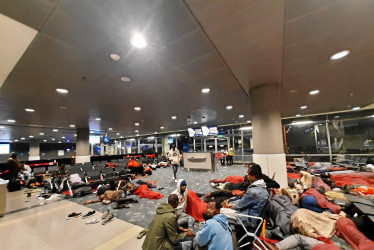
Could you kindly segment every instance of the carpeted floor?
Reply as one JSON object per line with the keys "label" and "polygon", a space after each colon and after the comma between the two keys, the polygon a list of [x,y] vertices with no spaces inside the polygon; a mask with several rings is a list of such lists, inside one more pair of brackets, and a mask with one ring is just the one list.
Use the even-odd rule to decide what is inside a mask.
{"label": "carpeted floor", "polygon": [[[157,200],[151,200],[143,198],[139,198],[137,195],[129,196],[139,200],[139,203],[135,203],[129,204],[130,208],[117,210],[118,209],[112,209],[112,204],[108,205],[104,205],[101,203],[93,203],[86,206],[98,211],[103,212],[108,209],[112,211],[115,215],[118,218],[136,225],[146,228],[152,220],[156,212],[156,208],[159,204],[167,202],[168,195],[176,189],[176,184],[172,178],[173,175],[171,167],[167,168],[159,168],[152,173],[154,174],[143,180],[148,180],[157,181],[157,187],[151,190],[161,193],[165,196],[161,199]],[[240,165],[236,166],[219,166],[216,172],[189,171],[181,169],[180,168],[177,174],[177,178],[182,178],[186,180],[187,184],[187,188],[199,193],[205,193],[216,190],[208,184],[210,179],[222,179],[230,175],[240,175],[244,176],[246,173],[246,168]],[[70,200],[83,205],[84,200],[95,199],[98,198],[93,195],[90,195],[78,198],[70,198]],[[165,188],[162,191],[157,189],[161,187]],[[69,211],[69,213],[74,212],[80,212],[78,211]]]}

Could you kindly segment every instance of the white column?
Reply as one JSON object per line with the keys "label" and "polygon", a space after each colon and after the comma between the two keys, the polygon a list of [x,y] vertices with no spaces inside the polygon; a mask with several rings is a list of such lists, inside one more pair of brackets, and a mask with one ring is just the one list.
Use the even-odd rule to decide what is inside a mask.
{"label": "white column", "polygon": [[90,162],[90,157],[89,152],[90,154],[89,134],[89,129],[87,128],[77,128],[77,134],[76,153],[76,163],[79,163]]}
{"label": "white column", "polygon": [[29,149],[29,155],[28,160],[31,161],[36,160],[40,160],[40,144],[39,140],[30,140]]}

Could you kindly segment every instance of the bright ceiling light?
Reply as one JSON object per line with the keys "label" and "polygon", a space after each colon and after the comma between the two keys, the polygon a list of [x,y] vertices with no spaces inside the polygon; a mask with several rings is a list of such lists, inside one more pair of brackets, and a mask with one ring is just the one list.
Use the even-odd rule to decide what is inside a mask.
{"label": "bright ceiling light", "polygon": [[69,127],[74,128],[75,128],[75,125],[74,124],[70,124]]}
{"label": "bright ceiling light", "polygon": [[0,129],[4,129],[5,127],[4,126],[0,126]]}
{"label": "bright ceiling light", "polygon": [[247,120],[247,123],[251,123],[251,120]]}
{"label": "bright ceiling light", "polygon": [[311,95],[315,95],[319,93],[321,91],[317,90],[313,90],[308,93]]}
{"label": "bright ceiling light", "polygon": [[78,134],[74,134],[75,138],[77,135]]}
{"label": "bright ceiling light", "polygon": [[114,61],[118,61],[120,58],[120,56],[116,54],[110,54],[110,56]]}
{"label": "bright ceiling light", "polygon": [[134,110],[139,111],[141,110],[141,107],[134,107]]}
{"label": "bright ceiling light", "polygon": [[55,132],[58,132],[58,129],[54,129],[51,131]]}
{"label": "bright ceiling light", "polygon": [[139,136],[139,134],[136,134],[136,136]]}
{"label": "bright ceiling light", "polygon": [[59,93],[64,94],[66,94],[70,92],[66,89],[58,88],[55,90]]}
{"label": "bright ceiling light", "polygon": [[242,118],[244,118],[244,116],[245,115],[241,114],[237,117]]}
{"label": "bright ceiling light", "polygon": [[291,126],[292,125],[304,125],[313,123],[313,121],[307,121],[309,120],[305,121],[302,121],[292,122]]}
{"label": "bright ceiling light", "polygon": [[341,51],[337,53],[336,53],[330,57],[330,60],[337,60],[342,58],[350,54],[350,50],[345,50]]}
{"label": "bright ceiling light", "polygon": [[135,133],[138,133],[140,131],[136,130],[135,129]]}
{"label": "bright ceiling light", "polygon": [[94,119],[97,121],[101,121],[101,118],[98,117]]}
{"label": "bright ceiling light", "polygon": [[253,127],[251,126],[246,126],[248,127],[242,127],[238,129],[240,130],[252,130]]}
{"label": "bright ceiling light", "polygon": [[230,110],[234,107],[230,105],[226,106],[227,111],[228,110]]}
{"label": "bright ceiling light", "polygon": [[63,136],[60,138],[65,139],[65,137]]}
{"label": "bright ceiling light", "polygon": [[61,141],[60,141],[57,143],[61,143]]}
{"label": "bright ceiling light", "polygon": [[172,118],[173,120],[177,119],[177,116],[171,116],[171,120]]}
{"label": "bright ceiling light", "polygon": [[132,80],[128,77],[124,76],[120,78],[121,81],[125,82],[129,82]]}
{"label": "bright ceiling light", "polygon": [[17,121],[13,119],[8,119],[8,122],[13,123],[15,123]]}
{"label": "bright ceiling light", "polygon": [[17,138],[15,141],[14,139],[14,142],[18,142]]}
{"label": "bright ceiling light", "polygon": [[163,125],[162,127],[161,125],[160,129],[164,129]]}
{"label": "bright ceiling light", "polygon": [[120,136],[120,138],[123,138],[123,136]]}
{"label": "bright ceiling light", "polygon": [[67,109],[69,107],[63,106],[58,107],[61,109]]}
{"label": "bright ceiling light", "polygon": [[141,49],[146,48],[148,46],[148,42],[147,41],[142,34],[136,33],[135,33],[130,40],[131,45],[136,48]]}
{"label": "bright ceiling light", "polygon": [[21,140],[25,140],[25,138],[23,137],[21,137]]}
{"label": "bright ceiling light", "polygon": [[299,114],[294,115],[297,117],[298,117],[302,116]]}
{"label": "bright ceiling light", "polygon": [[307,105],[304,105],[299,108],[301,109],[307,109]]}
{"label": "bright ceiling light", "polygon": [[195,121],[192,123],[196,124],[199,122]]}
{"label": "bright ceiling light", "polygon": [[120,135],[120,133],[115,134],[118,135]]}
{"label": "bright ceiling light", "polygon": [[29,138],[33,138],[35,136],[31,135],[30,134]]}
{"label": "bright ceiling light", "polygon": [[205,94],[210,92],[210,89],[208,88],[204,88],[200,91]]}
{"label": "bright ceiling light", "polygon": [[336,116],[333,118],[339,118],[341,116]]}
{"label": "bright ceiling light", "polygon": [[353,107],[352,110],[355,111],[360,110],[360,107],[356,106],[358,107]]}
{"label": "bright ceiling light", "polygon": [[42,132],[38,133],[43,136],[45,134]]}
{"label": "bright ceiling light", "polygon": [[35,110],[31,108],[26,108],[25,111],[28,112],[35,112]]}
{"label": "bright ceiling light", "polygon": [[133,125],[138,126],[139,126],[139,123],[137,122]]}
{"label": "bright ceiling light", "polygon": [[47,140],[45,139],[42,141],[47,142]]}

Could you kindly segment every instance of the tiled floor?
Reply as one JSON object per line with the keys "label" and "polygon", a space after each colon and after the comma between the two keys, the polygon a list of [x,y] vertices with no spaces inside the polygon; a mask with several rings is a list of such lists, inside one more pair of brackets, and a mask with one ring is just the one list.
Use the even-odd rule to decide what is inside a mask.
{"label": "tiled floor", "polygon": [[[70,201],[64,200],[60,200],[43,205],[17,212],[9,213],[0,219],[0,235],[1,249],[52,249],[70,249],[68,250],[78,249],[141,249],[143,240],[137,240],[136,236],[142,229],[141,227],[116,219],[104,226],[99,223],[92,225],[86,225],[85,220],[79,217],[71,220],[66,220],[68,214],[72,212],[78,212],[87,213],[90,209]],[[19,204],[25,200],[25,195],[11,193],[10,203],[7,204],[7,208],[13,211],[10,204],[17,204],[16,208],[20,209]],[[98,212],[97,216],[90,218],[98,218],[100,221],[102,213]],[[38,204],[40,200],[31,202]]]}

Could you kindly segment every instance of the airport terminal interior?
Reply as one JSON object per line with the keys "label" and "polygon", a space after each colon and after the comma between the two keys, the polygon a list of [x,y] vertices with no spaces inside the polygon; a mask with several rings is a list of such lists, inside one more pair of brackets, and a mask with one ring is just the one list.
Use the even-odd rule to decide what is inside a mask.
{"label": "airport terminal interior", "polygon": [[324,249],[374,250],[374,0],[43,0],[0,0],[0,249],[140,249],[147,250]]}

